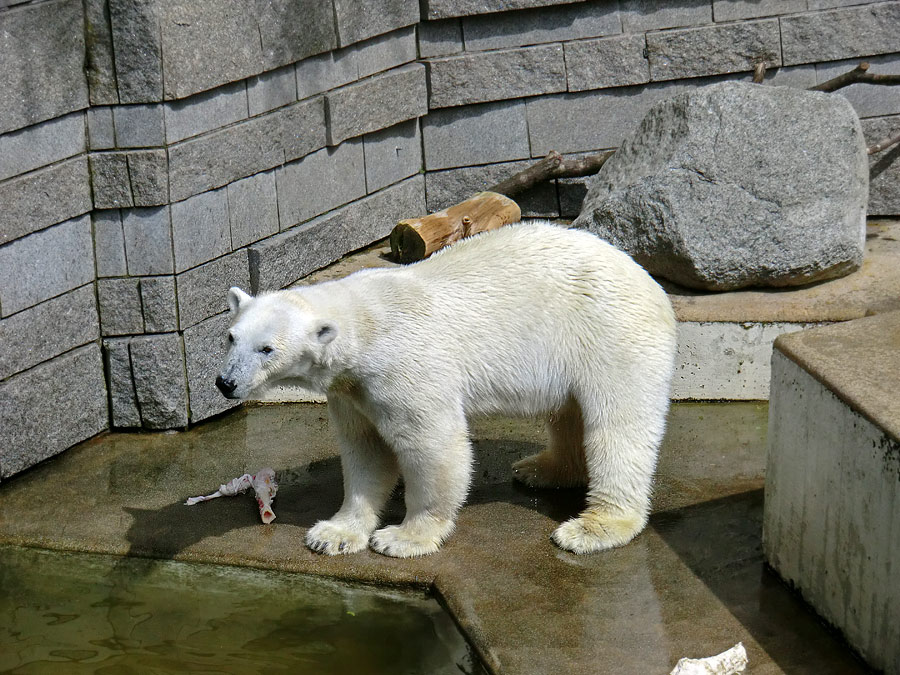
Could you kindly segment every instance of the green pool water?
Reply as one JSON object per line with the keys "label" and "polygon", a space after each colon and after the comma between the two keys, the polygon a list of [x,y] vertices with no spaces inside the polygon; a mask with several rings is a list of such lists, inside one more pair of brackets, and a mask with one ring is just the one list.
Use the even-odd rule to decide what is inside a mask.
{"label": "green pool water", "polygon": [[435,600],[416,594],[350,586],[297,575],[238,568],[92,555],[78,555],[0,546],[0,673],[30,674],[59,673],[116,675],[169,673],[236,674],[436,674],[484,673],[450,617]]}

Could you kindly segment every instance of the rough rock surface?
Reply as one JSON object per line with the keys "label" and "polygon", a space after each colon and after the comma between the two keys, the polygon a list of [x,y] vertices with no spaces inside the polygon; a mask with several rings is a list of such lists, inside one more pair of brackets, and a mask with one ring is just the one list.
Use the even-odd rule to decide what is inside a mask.
{"label": "rough rock surface", "polygon": [[867,155],[858,117],[843,96],[770,86],[728,82],[686,92],[653,106],[639,126],[592,180],[580,214],[573,225],[591,230],[629,253],[650,272],[692,288],[724,291],[750,286],[792,286],[842,276],[858,268],[863,258],[868,180]]}

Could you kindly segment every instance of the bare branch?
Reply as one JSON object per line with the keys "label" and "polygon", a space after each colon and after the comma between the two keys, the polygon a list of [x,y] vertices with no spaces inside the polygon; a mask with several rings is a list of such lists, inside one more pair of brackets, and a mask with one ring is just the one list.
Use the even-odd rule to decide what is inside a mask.
{"label": "bare branch", "polygon": [[867,148],[867,154],[872,155],[881,152],[895,145],[900,144],[900,133],[898,133],[892,137],[887,138]]}
{"label": "bare branch", "polygon": [[584,176],[596,173],[614,151],[609,151],[576,158],[566,158],[555,151],[551,151],[548,155],[531,166],[490,188],[489,191],[510,196],[521,193],[542,182],[555,178]]}
{"label": "bare branch", "polygon": [[766,63],[761,61],[755,64],[754,68],[754,72],[752,82],[755,83],[760,84],[764,82],[766,71]]}
{"label": "bare branch", "polygon": [[836,90],[853,84],[862,83],[876,85],[893,86],[900,85],[900,74],[877,74],[868,72],[870,65],[866,62],[861,62],[856,68],[825,82],[810,88],[810,90],[832,92]]}

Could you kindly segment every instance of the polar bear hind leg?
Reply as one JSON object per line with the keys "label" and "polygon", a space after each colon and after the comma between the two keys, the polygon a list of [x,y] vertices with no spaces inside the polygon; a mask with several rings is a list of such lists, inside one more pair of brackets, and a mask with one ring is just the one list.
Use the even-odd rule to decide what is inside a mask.
{"label": "polar bear hind leg", "polygon": [[584,450],[583,419],[580,406],[576,398],[571,396],[561,409],[550,415],[547,425],[549,440],[548,447],[543,451],[525,458],[513,464],[513,479],[531,487],[544,488],[559,488],[582,487],[587,485],[587,475]]}
{"label": "polar bear hind leg", "polygon": [[655,471],[659,445],[663,436],[668,405],[668,387],[663,383],[654,388],[651,381],[635,387],[632,383],[624,384],[610,397],[592,399],[591,395],[581,396],[584,421],[584,450],[588,477],[587,508],[578,516],[560,525],[552,534],[553,541],[562,548],[578,554],[596,552],[624,545],[642,531],[648,521],[653,476]]}

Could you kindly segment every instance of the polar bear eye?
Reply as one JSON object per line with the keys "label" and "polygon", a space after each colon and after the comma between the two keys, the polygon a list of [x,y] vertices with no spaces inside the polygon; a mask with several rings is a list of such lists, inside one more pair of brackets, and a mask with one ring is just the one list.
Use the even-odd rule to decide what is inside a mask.
{"label": "polar bear eye", "polygon": [[259,351],[264,354],[269,354],[273,352],[273,348],[270,346],[263,346]]}

